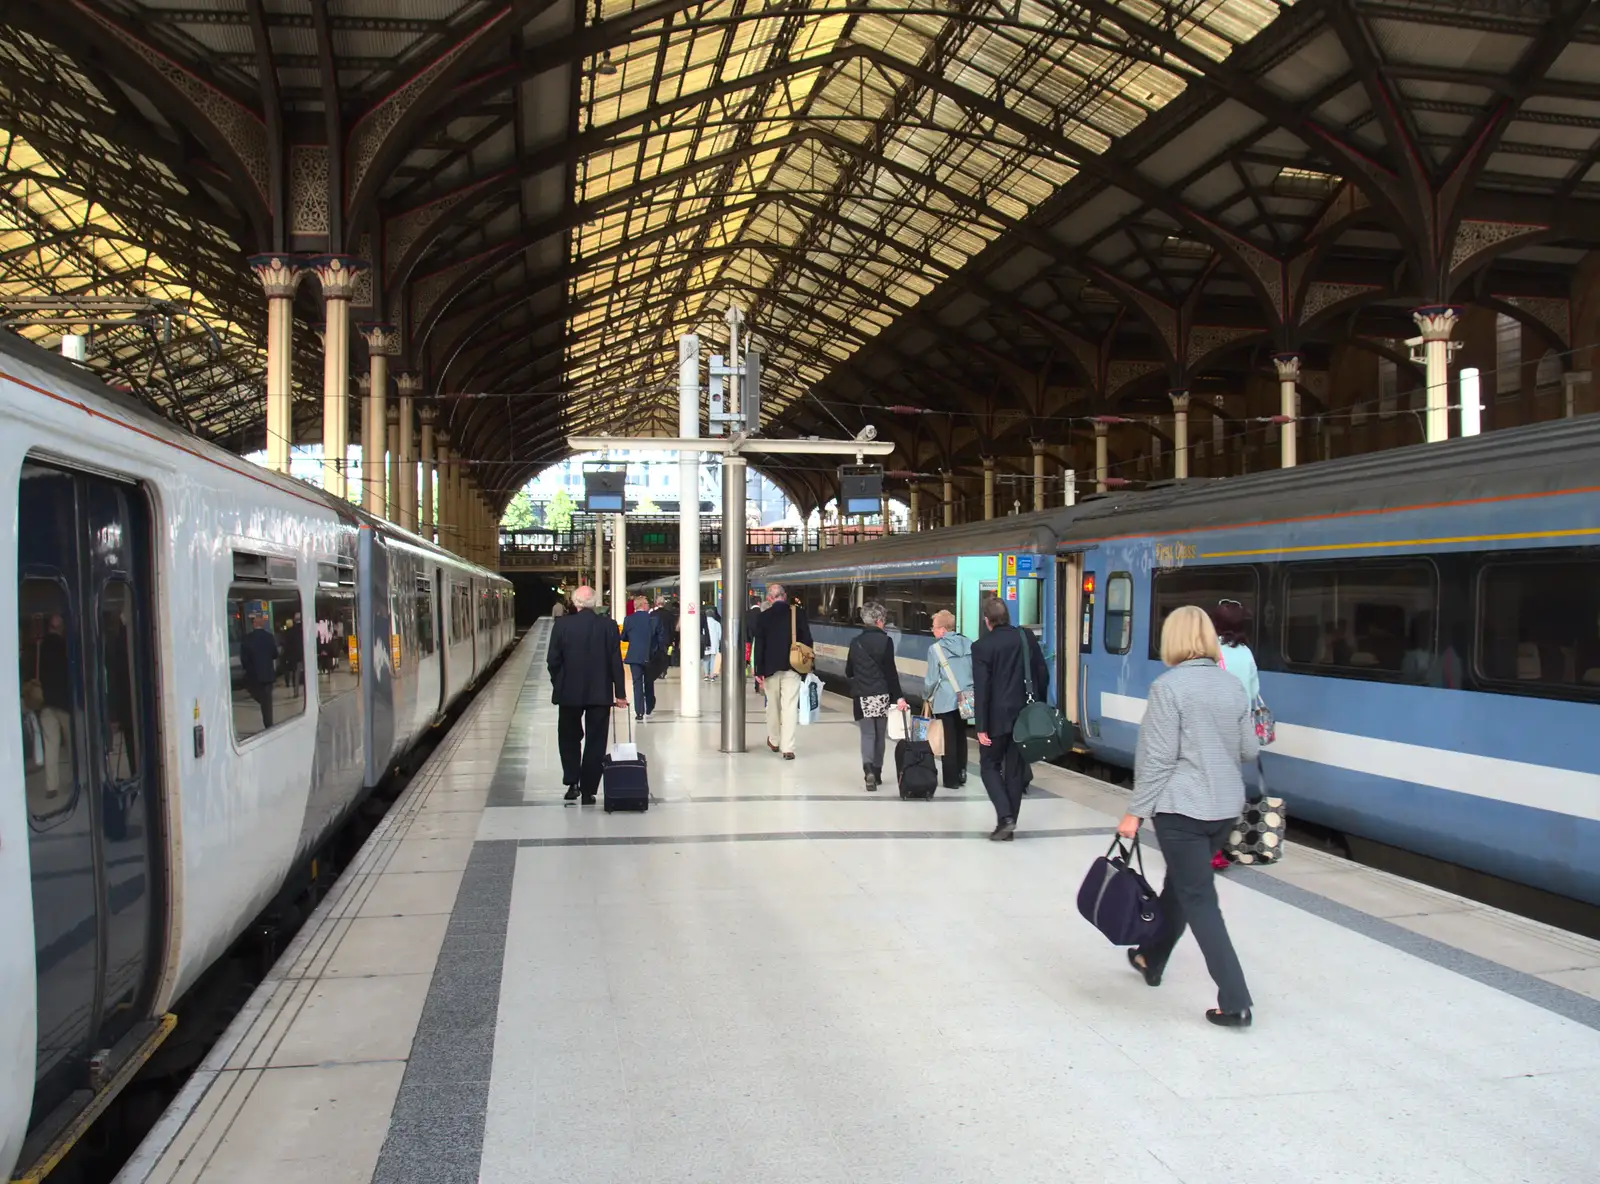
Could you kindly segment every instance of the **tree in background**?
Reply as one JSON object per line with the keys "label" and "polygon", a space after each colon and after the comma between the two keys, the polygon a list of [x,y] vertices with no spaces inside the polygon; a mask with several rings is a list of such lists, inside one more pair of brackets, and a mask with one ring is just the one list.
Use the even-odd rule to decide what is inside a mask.
{"label": "tree in background", "polygon": [[638,514],[660,514],[661,510],[657,504],[647,496],[637,502],[634,512]]}
{"label": "tree in background", "polygon": [[539,525],[538,509],[525,488],[517,492],[507,506],[501,521],[502,529],[514,531],[529,529]]}
{"label": "tree in background", "polygon": [[554,531],[565,532],[571,529],[571,522],[575,504],[573,500],[564,488],[558,488],[551,500],[546,505],[544,518],[546,528]]}

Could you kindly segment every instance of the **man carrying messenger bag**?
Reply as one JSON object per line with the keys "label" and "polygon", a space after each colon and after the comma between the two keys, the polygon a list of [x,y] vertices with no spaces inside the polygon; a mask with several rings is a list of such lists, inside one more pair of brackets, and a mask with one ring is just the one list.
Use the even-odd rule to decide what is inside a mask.
{"label": "man carrying messenger bag", "polygon": [[[980,747],[980,774],[996,812],[996,827],[989,837],[994,841],[1013,840],[1025,781],[1024,763],[1038,758],[1034,734],[1039,725],[1035,708],[1052,709],[1034,699],[1034,687],[1048,687],[1048,669],[1041,649],[1030,631],[1012,626],[1005,602],[992,596],[980,607],[985,633],[972,647],[974,686],[975,727]],[[1022,744],[1018,743],[1013,730],[1026,721]]]}

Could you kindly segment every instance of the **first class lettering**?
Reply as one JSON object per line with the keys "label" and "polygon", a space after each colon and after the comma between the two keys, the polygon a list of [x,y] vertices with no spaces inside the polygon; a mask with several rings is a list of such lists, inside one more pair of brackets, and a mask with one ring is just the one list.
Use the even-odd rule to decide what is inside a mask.
{"label": "first class lettering", "polygon": [[1168,568],[1178,566],[1197,557],[1197,546],[1191,543],[1169,542],[1155,544],[1156,557],[1158,566]]}

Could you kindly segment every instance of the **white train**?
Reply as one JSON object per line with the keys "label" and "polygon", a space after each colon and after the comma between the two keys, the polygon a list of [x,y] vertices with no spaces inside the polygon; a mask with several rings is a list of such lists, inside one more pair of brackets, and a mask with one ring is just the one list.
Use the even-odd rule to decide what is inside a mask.
{"label": "white train", "polygon": [[0,1074],[0,1178],[52,1156],[109,1100],[161,1039],[171,1007],[311,857],[323,839],[513,641],[512,588],[507,581],[300,482],[282,478],[185,434],[57,357],[0,333],[0,564],[0,644],[18,656],[18,678],[0,679],[0,712],[22,725],[0,728]]}

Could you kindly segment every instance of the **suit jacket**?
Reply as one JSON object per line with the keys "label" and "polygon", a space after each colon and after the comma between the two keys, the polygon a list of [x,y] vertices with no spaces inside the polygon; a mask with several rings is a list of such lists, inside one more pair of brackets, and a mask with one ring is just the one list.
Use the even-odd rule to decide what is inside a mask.
{"label": "suit jacket", "polygon": [[794,639],[811,646],[813,641],[806,614],[797,608],[795,636],[791,637],[790,614],[790,602],[780,601],[767,606],[760,614],[752,630],[754,674],[763,678],[775,673],[790,670],[789,651]]}
{"label": "suit jacket", "polygon": [[635,612],[627,617],[622,626],[621,640],[628,642],[627,665],[646,666],[657,647],[656,619],[648,612]]}
{"label": "suit jacket", "polygon": [[[1009,736],[1027,699],[1023,675],[1023,645],[1019,641],[1017,627],[1008,624],[987,632],[972,645],[975,710],[975,730],[994,736]],[[1023,629],[1035,699],[1042,702],[1049,700],[1049,673],[1041,648],[1030,630]]]}
{"label": "suit jacket", "polygon": [[546,663],[554,686],[552,700],[556,705],[576,707],[607,706],[626,695],[618,629],[610,618],[598,615],[591,609],[585,609],[555,619]]}

